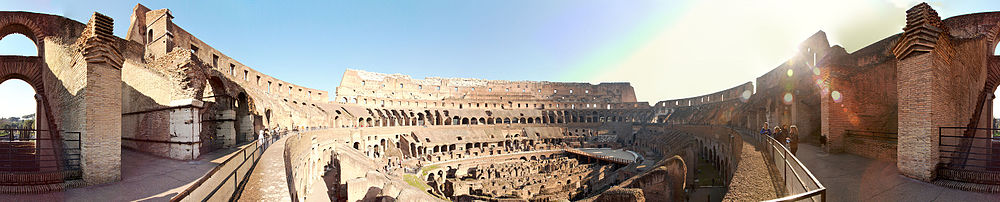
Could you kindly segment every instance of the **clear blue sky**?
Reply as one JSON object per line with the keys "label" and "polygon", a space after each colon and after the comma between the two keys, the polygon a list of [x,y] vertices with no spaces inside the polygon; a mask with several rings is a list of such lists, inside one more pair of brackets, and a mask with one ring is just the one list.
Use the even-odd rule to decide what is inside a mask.
{"label": "clear blue sky", "polygon": [[[907,0],[872,0],[814,1],[780,0],[753,2],[737,0],[683,1],[659,0],[612,1],[601,0],[366,1],[141,1],[151,9],[169,8],[175,16],[174,22],[217,49],[251,67],[280,79],[313,88],[334,91],[345,68],[387,73],[403,73],[419,78],[427,76],[481,78],[492,79],[598,82],[603,81],[631,81],[640,101],[654,101],[700,95],[728,88],[752,80],[788,59],[799,42],[819,30],[826,31],[832,42],[853,51],[900,31],[905,21],[905,10],[918,2]],[[95,10],[115,19],[115,34],[123,38],[135,1],[22,1],[0,0],[0,10],[19,10],[60,15],[85,23]],[[1000,3],[988,0],[929,2],[944,17],[968,13],[1000,10]],[[0,53],[23,50],[23,46],[9,45],[0,40]],[[694,81],[704,85],[690,85]]]}

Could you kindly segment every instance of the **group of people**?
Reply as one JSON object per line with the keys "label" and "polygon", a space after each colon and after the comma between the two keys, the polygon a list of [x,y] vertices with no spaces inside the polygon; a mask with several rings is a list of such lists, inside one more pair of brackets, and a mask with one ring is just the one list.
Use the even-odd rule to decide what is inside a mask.
{"label": "group of people", "polygon": [[279,129],[277,128],[266,128],[258,131],[258,140],[266,140],[262,142],[266,145],[269,145],[272,137],[273,135],[275,140],[280,138]]}
{"label": "group of people", "polygon": [[794,125],[789,126],[789,125],[776,126],[771,129],[767,128],[769,124],[765,122],[760,132],[761,136],[767,136],[779,141],[782,145],[789,149],[793,155],[796,153],[798,146],[799,141],[799,137],[798,128]]}

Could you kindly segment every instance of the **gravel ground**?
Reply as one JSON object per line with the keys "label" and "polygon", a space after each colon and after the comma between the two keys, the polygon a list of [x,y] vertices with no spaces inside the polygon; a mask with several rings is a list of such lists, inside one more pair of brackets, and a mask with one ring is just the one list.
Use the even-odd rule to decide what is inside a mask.
{"label": "gravel ground", "polygon": [[741,156],[741,160],[738,165],[736,172],[730,184],[729,190],[722,201],[760,201],[777,198],[776,193],[762,155],[756,148],[749,144],[744,142]]}

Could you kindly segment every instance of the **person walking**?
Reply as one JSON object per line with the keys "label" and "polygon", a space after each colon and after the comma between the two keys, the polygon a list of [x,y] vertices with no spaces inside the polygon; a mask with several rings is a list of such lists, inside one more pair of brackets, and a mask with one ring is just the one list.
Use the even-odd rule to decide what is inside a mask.
{"label": "person walking", "polygon": [[793,156],[797,152],[799,140],[799,132],[797,126],[793,125],[789,127],[789,148]]}
{"label": "person walking", "polygon": [[780,136],[782,132],[780,127],[779,126],[775,126],[773,129],[771,136],[771,138],[773,138],[777,140],[780,139]]}
{"label": "person walking", "polygon": [[761,135],[759,140],[761,139],[765,139],[765,137],[770,136],[772,131],[768,128],[768,124],[766,121],[763,125],[762,130],[761,128],[760,135]]}

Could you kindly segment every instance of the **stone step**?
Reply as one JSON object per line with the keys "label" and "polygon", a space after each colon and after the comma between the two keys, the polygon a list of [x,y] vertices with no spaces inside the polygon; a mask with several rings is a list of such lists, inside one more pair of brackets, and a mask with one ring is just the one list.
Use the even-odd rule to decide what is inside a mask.
{"label": "stone step", "polygon": [[1000,172],[996,171],[973,170],[957,169],[950,168],[946,167],[942,167],[937,170],[938,178],[947,179],[947,180],[971,183],[981,184],[1000,185]]}
{"label": "stone step", "polygon": [[0,186],[12,185],[31,185],[54,184],[62,183],[67,179],[78,178],[83,174],[79,171],[63,171],[61,172],[35,173],[0,173]]}
{"label": "stone step", "polygon": [[30,185],[13,185],[15,186],[0,185],[0,193],[5,194],[33,194],[55,192],[64,190],[64,185],[61,183],[56,183],[54,184]]}
{"label": "stone step", "polygon": [[965,182],[951,180],[945,179],[937,179],[932,183],[937,185],[957,189],[967,191],[981,192],[990,193],[1000,193],[1000,185],[990,184],[985,184]]}

